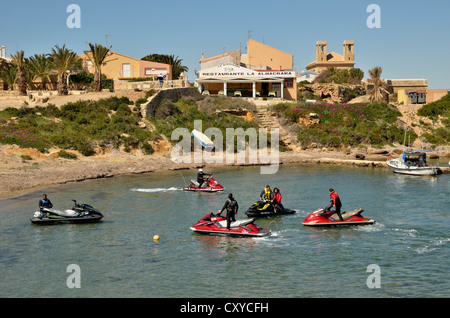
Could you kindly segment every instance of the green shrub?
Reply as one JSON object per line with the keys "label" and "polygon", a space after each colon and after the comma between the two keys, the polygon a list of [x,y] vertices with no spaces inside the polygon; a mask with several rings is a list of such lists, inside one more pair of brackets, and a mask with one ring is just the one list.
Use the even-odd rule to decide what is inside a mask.
{"label": "green shrub", "polygon": [[432,118],[437,118],[438,115],[445,117],[450,117],[450,93],[449,93],[437,101],[427,104],[421,107],[418,111],[418,115],[428,117],[434,119]]}
{"label": "green shrub", "polygon": [[150,144],[146,143],[143,143],[143,144],[141,148],[144,154],[149,155],[153,154],[154,153],[154,149],[153,148]]}
{"label": "green shrub", "polygon": [[62,150],[58,152],[58,156],[61,158],[70,159],[78,159],[77,155],[73,153],[68,152],[64,150]]}

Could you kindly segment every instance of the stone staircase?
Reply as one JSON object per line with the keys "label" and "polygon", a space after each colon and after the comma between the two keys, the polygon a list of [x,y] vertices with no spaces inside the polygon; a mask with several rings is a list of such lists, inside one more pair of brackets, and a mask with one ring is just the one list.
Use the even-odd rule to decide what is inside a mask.
{"label": "stone staircase", "polygon": [[255,115],[258,119],[260,123],[262,128],[264,128],[268,131],[270,131],[270,128],[279,128],[280,140],[280,144],[288,148],[291,144],[291,139],[283,128],[280,124],[276,116],[273,112],[269,110],[269,106],[265,105],[256,105]]}

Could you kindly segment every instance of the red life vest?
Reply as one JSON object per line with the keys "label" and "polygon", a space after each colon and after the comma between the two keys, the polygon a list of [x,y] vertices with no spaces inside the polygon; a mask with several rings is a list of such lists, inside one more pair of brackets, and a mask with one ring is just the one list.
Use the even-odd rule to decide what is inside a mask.
{"label": "red life vest", "polygon": [[[332,199],[333,203],[333,205],[338,206],[340,203],[339,195],[335,192],[331,192],[333,193],[330,193],[330,198]],[[338,198],[338,203],[337,201]]]}
{"label": "red life vest", "polygon": [[276,193],[274,196],[273,203],[276,204],[280,204],[281,202],[282,197],[281,193]]}

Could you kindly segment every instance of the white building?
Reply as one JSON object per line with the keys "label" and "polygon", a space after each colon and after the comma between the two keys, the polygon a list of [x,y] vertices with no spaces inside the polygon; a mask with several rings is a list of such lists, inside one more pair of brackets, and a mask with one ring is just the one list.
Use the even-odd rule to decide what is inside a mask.
{"label": "white building", "polygon": [[298,74],[297,79],[297,83],[299,83],[303,81],[307,81],[311,83],[318,75],[318,74],[320,74],[315,72],[302,70],[302,72]]}

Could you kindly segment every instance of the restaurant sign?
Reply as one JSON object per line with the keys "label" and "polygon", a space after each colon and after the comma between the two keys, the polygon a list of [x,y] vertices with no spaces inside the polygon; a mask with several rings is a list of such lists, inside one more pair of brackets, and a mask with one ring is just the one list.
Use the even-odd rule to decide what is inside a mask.
{"label": "restaurant sign", "polygon": [[292,71],[274,70],[254,70],[232,64],[223,64],[218,66],[203,70],[199,72],[199,78],[210,77],[218,78],[222,77],[226,78],[255,77],[259,78],[264,77],[294,77],[296,73]]}

